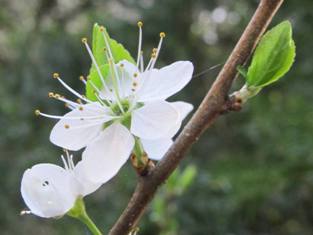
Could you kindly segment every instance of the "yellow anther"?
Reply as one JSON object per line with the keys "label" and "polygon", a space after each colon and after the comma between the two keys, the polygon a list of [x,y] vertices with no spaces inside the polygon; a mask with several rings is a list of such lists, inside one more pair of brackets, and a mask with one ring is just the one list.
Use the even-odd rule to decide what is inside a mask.
{"label": "yellow anther", "polygon": [[120,67],[123,68],[124,66],[123,62],[122,64],[121,62]]}
{"label": "yellow anther", "polygon": [[160,32],[160,37],[163,38],[167,35],[163,32]]}
{"label": "yellow anther", "polygon": [[40,114],[40,110],[36,109],[38,110],[34,110],[36,111],[34,112],[36,116],[39,116]]}
{"label": "yellow anther", "polygon": [[84,81],[84,79],[85,81],[84,76],[81,75],[79,78],[79,80]]}
{"label": "yellow anther", "polygon": [[68,124],[66,124],[63,126],[67,129],[71,128],[70,127]]}
{"label": "yellow anther", "polygon": [[138,85],[137,82],[133,82],[132,85],[135,87]]}
{"label": "yellow anther", "polygon": [[80,111],[83,111],[83,107],[81,105],[79,108]]}
{"label": "yellow anther", "polygon": [[156,53],[157,52],[157,48],[153,48],[152,53]]}
{"label": "yellow anther", "polygon": [[138,77],[138,73],[134,73],[133,75],[135,78]]}
{"label": "yellow anther", "polygon": [[67,108],[69,108],[69,104],[67,103],[66,103],[63,105]]}
{"label": "yellow anther", "polygon": [[138,27],[142,27],[143,26],[143,22],[142,21],[138,21],[137,23]]}
{"label": "yellow anther", "polygon": [[49,98],[53,98],[54,97],[54,93],[53,92],[49,92],[48,95]]}
{"label": "yellow anther", "polygon": [[78,102],[76,103],[82,104],[82,100],[80,99],[75,100]]}
{"label": "yellow anther", "polygon": [[59,99],[61,98],[61,95],[59,94],[54,94],[54,98]]}
{"label": "yellow anther", "polygon": [[152,53],[151,56],[151,58],[156,58],[156,53]]}
{"label": "yellow anther", "polygon": [[83,37],[81,40],[83,44],[84,42],[84,44],[88,42],[86,41],[88,41],[86,37]]}
{"label": "yellow anther", "polygon": [[99,30],[102,32],[105,31],[105,27],[104,26],[100,26]]}
{"label": "yellow anther", "polygon": [[59,74],[57,73],[53,73],[53,78],[57,79],[58,77],[59,79]]}

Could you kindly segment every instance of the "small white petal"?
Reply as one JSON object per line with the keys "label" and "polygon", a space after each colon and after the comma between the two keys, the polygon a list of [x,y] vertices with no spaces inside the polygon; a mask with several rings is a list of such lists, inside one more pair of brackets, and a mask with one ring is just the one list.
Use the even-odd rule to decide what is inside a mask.
{"label": "small white petal", "polygon": [[87,178],[92,182],[97,183],[104,183],[114,177],[127,160],[134,146],[134,142],[135,142],[133,137],[127,128],[118,123],[115,123],[106,128],[97,138],[95,141],[88,145],[86,149],[83,153],[81,165]]}
{"label": "small white petal", "polygon": [[142,83],[140,88],[137,93],[138,100],[142,102],[152,101],[157,100],[164,100],[173,95],[182,89],[188,84],[192,77],[193,69],[193,64],[188,61],[178,61],[168,66],[164,67],[159,70],[154,69],[154,70],[145,72],[141,75]]}
{"label": "small white petal", "polygon": [[[56,145],[67,149],[75,151],[80,149],[84,147],[93,140],[95,139],[102,129],[104,123],[112,119],[112,116],[109,116],[109,112],[107,108],[96,102],[90,104],[82,105],[68,113],[55,125],[51,132],[50,137],[50,141]],[[98,118],[87,118],[89,117],[100,117]],[[66,119],[68,118],[77,118],[75,119]],[[79,109],[82,108],[82,110]]]}
{"label": "small white petal", "polygon": [[66,213],[72,208],[74,204],[76,199],[75,188],[75,181],[70,173],[64,169],[56,165],[52,164],[38,164],[27,170],[24,173],[21,184],[21,190],[22,196],[27,206],[28,206],[32,213],[38,216],[46,218],[57,217],[62,216]]}
{"label": "small white petal", "polygon": [[180,101],[176,101],[178,102],[171,102],[172,105],[176,108],[180,115],[181,119],[181,120],[185,119],[185,118],[193,109],[193,105],[189,103]]}
{"label": "small white petal", "polygon": [[172,127],[169,131],[167,135],[167,136],[172,137],[178,132],[181,127],[182,122],[184,119],[189,113],[193,108],[194,107],[190,104],[185,102],[177,101],[179,102],[171,102],[170,104],[177,110],[179,114],[179,118],[175,124],[174,123]]}
{"label": "small white petal", "polygon": [[133,111],[131,123],[131,132],[135,135],[142,138],[147,139],[159,139],[165,137],[171,138],[173,136],[168,136],[168,133],[173,127],[180,120],[180,116],[178,112],[175,107],[168,102],[164,101],[155,101],[150,103],[147,103],[142,107],[134,111]]}
{"label": "small white petal", "polygon": [[148,155],[149,159],[156,160],[161,160],[162,158],[173,143],[172,139],[168,138],[163,138],[165,139],[149,140],[145,139],[141,139],[142,144],[145,151]]}
{"label": "small white petal", "polygon": [[90,194],[94,192],[100,187],[102,186],[102,183],[97,183],[90,181],[90,180],[86,174],[85,172],[84,165],[83,161],[79,161],[76,165],[73,172],[74,176],[77,181],[78,186],[77,191],[77,195],[85,197],[83,196],[85,196]]}

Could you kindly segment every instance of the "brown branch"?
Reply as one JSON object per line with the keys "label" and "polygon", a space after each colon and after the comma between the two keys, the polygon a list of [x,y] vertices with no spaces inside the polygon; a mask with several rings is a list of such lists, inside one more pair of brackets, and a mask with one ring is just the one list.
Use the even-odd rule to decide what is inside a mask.
{"label": "brown branch", "polygon": [[249,57],[277,11],[283,2],[283,0],[261,0],[259,5],[255,13],[223,68],[209,91],[190,121],[185,127],[165,156],[153,170],[144,176],[140,176],[135,191],[126,208],[116,223],[110,231],[109,235],[127,235],[136,225],[143,213],[147,205],[152,199],[157,189],[169,176],[177,166],[187,151],[199,137],[216,119],[221,113],[225,112],[225,107],[229,106],[228,94],[233,81],[237,74],[237,66],[244,64]]}

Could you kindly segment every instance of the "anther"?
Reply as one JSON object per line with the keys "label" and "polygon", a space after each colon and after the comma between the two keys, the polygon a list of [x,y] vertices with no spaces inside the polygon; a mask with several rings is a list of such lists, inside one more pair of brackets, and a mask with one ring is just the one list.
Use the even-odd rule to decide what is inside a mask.
{"label": "anther", "polygon": [[106,31],[105,30],[104,26],[100,26],[99,30],[102,32]]}
{"label": "anther", "polygon": [[66,103],[63,105],[67,108],[69,108],[69,104],[67,103]]}
{"label": "anther", "polygon": [[40,114],[40,110],[36,109],[38,110],[34,110],[36,111],[34,112],[36,116],[39,116]]}
{"label": "anther", "polygon": [[59,74],[57,73],[53,73],[53,78],[57,79],[58,77],[59,79]]}
{"label": "anther", "polygon": [[49,92],[48,95],[49,98],[53,98],[54,97],[54,93],[53,92]]}
{"label": "anther", "polygon": [[84,42],[84,44],[88,42],[86,41],[88,41],[86,37],[83,37],[81,40],[83,44]]}
{"label": "anther", "polygon": [[68,124],[66,124],[63,126],[67,129],[71,128],[70,127]]}
{"label": "anther", "polygon": [[79,108],[80,111],[83,111],[83,107],[81,105]]}
{"label": "anther", "polygon": [[83,81],[85,80],[84,77],[84,76],[81,75],[79,78],[82,82]]}
{"label": "anther", "polygon": [[54,94],[54,98],[59,99],[61,98],[61,95],[59,94]]}
{"label": "anther", "polygon": [[157,48],[153,48],[152,53],[156,53],[157,52]]}
{"label": "anther", "polygon": [[76,103],[82,104],[82,100],[80,99],[75,100],[78,102]]}
{"label": "anther", "polygon": [[167,35],[163,32],[160,32],[160,37],[163,38]]}
{"label": "anther", "polygon": [[120,67],[123,68],[124,66],[123,62],[122,64],[121,62]]}
{"label": "anther", "polygon": [[135,87],[138,85],[137,82],[133,82],[132,85]]}
{"label": "anther", "polygon": [[134,73],[133,75],[135,78],[138,77],[138,73]]}
{"label": "anther", "polygon": [[138,21],[137,23],[138,27],[142,28],[141,27],[143,26],[143,22],[142,21]]}

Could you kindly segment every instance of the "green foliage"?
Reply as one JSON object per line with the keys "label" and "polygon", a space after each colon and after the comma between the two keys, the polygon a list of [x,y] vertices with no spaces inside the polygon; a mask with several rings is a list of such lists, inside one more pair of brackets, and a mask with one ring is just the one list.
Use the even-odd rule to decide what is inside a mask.
{"label": "green foliage", "polygon": [[[96,23],[93,28],[92,39],[92,50],[93,54],[102,74],[102,75],[105,80],[108,76],[110,66],[107,64],[109,63],[107,57],[105,53],[106,46],[103,34],[105,34],[108,40],[109,44],[115,63],[117,63],[122,60],[127,60],[135,64],[134,60],[128,51],[124,48],[122,44],[119,43],[115,40],[110,38],[109,34],[105,28],[101,29],[101,27]],[[93,101],[97,100],[94,94],[94,89],[90,81],[92,81],[97,88],[101,90],[102,86],[101,80],[96,69],[96,66],[92,63],[90,71],[86,88],[86,97]]]}
{"label": "green foliage", "polygon": [[295,55],[295,44],[292,38],[292,27],[289,21],[284,21],[266,33],[261,40],[253,56],[252,62],[248,70],[246,81],[248,86],[259,87],[263,87],[268,85],[276,81],[288,72],[292,65],[294,61]]}

